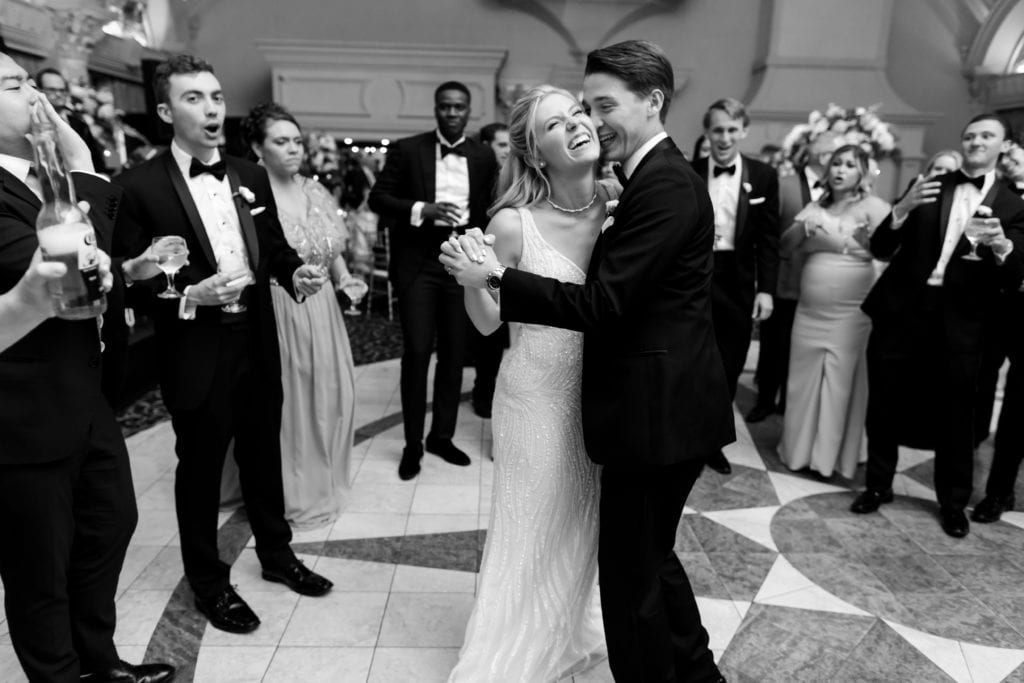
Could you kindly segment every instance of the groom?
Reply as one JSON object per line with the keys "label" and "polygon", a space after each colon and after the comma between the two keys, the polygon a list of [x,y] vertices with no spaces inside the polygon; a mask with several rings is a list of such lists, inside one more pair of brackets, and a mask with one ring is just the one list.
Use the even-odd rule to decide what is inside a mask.
{"label": "groom", "polygon": [[[474,263],[445,243],[441,260],[463,285],[500,292],[502,320],[554,326],[585,332],[582,401],[585,444],[590,458],[603,466],[600,513],[599,564],[601,598],[611,670],[618,681],[721,681],[687,576],[672,548],[685,501],[707,458],[735,438],[731,402],[713,330],[710,299],[714,214],[705,186],[664,131],[664,122],[674,89],[673,69],[659,47],[646,41],[627,41],[589,53],[583,87],[605,158],[622,162],[624,188],[609,225],[596,243],[585,285],[569,284],[502,266],[488,249],[481,263]],[[477,252],[473,234],[460,239],[463,251]]]}

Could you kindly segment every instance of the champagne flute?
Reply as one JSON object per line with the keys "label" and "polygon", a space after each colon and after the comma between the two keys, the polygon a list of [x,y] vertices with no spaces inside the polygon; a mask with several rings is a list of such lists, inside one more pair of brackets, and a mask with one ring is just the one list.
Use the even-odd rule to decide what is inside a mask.
{"label": "champagne flute", "polygon": [[357,316],[361,315],[361,311],[356,307],[368,290],[368,285],[363,279],[355,275],[351,275],[347,282],[342,286],[342,290],[350,300],[349,308],[344,311],[345,314],[351,316]]}
{"label": "champagne flute", "polygon": [[977,247],[981,231],[987,228],[987,219],[976,216],[972,216],[967,222],[964,228],[964,235],[970,243],[971,249],[969,253],[963,255],[961,259],[972,261],[982,261],[977,252]]}
{"label": "champagne flute", "polygon": [[184,266],[189,253],[184,237],[173,235],[152,238],[152,250],[157,259],[157,266],[165,275],[167,279],[167,288],[158,294],[158,298],[169,299],[178,299],[184,295],[174,287],[174,276]]}
{"label": "champagne flute", "polygon": [[[247,268],[244,258],[233,248],[228,248],[218,256],[218,273],[237,276],[227,284],[232,285],[244,283],[249,285],[253,280],[253,273]],[[247,306],[241,303],[238,298],[221,306],[222,311],[228,313],[241,313],[247,310]]]}

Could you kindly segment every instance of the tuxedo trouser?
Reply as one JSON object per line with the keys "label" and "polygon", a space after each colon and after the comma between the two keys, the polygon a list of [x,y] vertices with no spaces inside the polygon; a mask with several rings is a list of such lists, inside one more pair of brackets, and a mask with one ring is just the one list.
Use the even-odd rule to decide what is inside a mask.
{"label": "tuxedo trouser", "polygon": [[714,253],[714,271],[711,290],[712,296],[712,317],[717,344],[725,372],[731,399],[735,399],[739,377],[744,367],[752,333],[752,305],[750,293],[742,292],[737,276],[735,252],[719,252]]}
{"label": "tuxedo trouser", "polygon": [[991,331],[982,353],[978,382],[975,415],[975,435],[978,443],[985,440],[990,434],[996,392],[1001,368],[1011,351],[1010,339],[1013,333],[1013,315],[1024,313],[1020,306],[1015,310],[1011,309],[1012,302],[1009,297],[1000,297],[1000,302],[997,307],[999,313],[992,322]]}
{"label": "tuxedo trouser", "polygon": [[[924,401],[933,431],[931,438],[935,452],[934,482],[938,503],[943,509],[964,510],[973,491],[975,399],[981,352],[955,352],[945,349],[941,322],[933,319],[908,319],[904,324],[892,325],[875,322],[867,349],[869,394],[866,428],[868,442],[867,489],[884,490],[891,488],[897,465],[902,420],[906,420],[913,410],[921,409],[911,401]],[[914,352],[895,353],[891,335],[901,333],[918,337],[922,342]],[[913,372],[913,368],[927,368],[932,376],[924,386],[926,372]],[[908,388],[915,396],[907,396]],[[910,325],[918,329],[909,332]]]}
{"label": "tuxedo trouser", "polygon": [[217,546],[218,522],[223,466],[229,442],[234,438],[234,456],[238,466],[243,501],[256,543],[256,552],[263,566],[280,566],[295,558],[290,548],[291,530],[284,516],[284,509],[279,434],[269,434],[268,424],[280,424],[268,418],[271,408],[265,404],[268,391],[261,383],[250,356],[250,325],[221,325],[217,360],[209,392],[203,402],[191,410],[171,410],[178,461],[175,484],[175,499],[184,571],[194,592],[202,598],[212,597],[229,586],[230,567],[220,559]]}
{"label": "tuxedo trouser", "polygon": [[704,465],[704,460],[697,460],[640,471],[605,465],[602,472],[600,503],[599,552],[599,586],[610,667],[616,681],[644,682],[717,680],[719,674],[708,646],[709,636],[703,625],[690,582],[674,550],[677,529],[686,500]]}
{"label": "tuxedo trouser", "polygon": [[426,412],[427,383],[430,360],[436,341],[437,361],[434,374],[433,415],[430,436],[442,440],[451,439],[454,435],[461,393],[464,359],[466,355],[469,331],[469,320],[465,311],[462,287],[436,261],[427,264],[398,298],[398,307],[403,336],[400,385],[406,446],[414,446],[422,442]]}
{"label": "tuxedo trouser", "polygon": [[475,364],[476,374],[472,395],[472,399],[475,405],[491,407],[497,376],[504,350],[509,345],[509,335],[507,323],[503,323],[492,335],[476,334]]}
{"label": "tuxedo trouser", "polygon": [[986,487],[986,494],[1005,498],[1013,493],[1021,463],[1024,458],[1024,294],[1016,294],[1009,319],[1013,321],[1005,337],[1009,349],[1010,365],[1006,380],[1001,410],[996,433],[993,460]]}
{"label": "tuxedo trouser", "polygon": [[788,379],[792,329],[798,300],[775,297],[773,313],[768,319],[760,323],[760,346],[757,369],[758,387],[757,405],[770,407],[777,405],[782,409],[785,405],[786,389]]}
{"label": "tuxedo trouser", "polygon": [[0,465],[0,577],[3,581],[7,621],[14,650],[30,681],[77,682],[80,674],[109,669],[119,662],[113,640],[116,620],[115,598],[119,574],[138,518],[128,455],[121,432],[107,403],[97,397],[97,408],[87,439],[79,452],[53,463]]}

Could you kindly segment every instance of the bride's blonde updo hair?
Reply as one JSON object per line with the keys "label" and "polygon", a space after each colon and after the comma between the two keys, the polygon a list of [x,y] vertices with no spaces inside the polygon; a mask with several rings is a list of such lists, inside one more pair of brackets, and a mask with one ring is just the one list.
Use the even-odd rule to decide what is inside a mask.
{"label": "bride's blonde updo hair", "polygon": [[510,156],[502,167],[497,186],[498,198],[488,211],[488,216],[492,216],[502,208],[529,206],[550,196],[550,185],[542,167],[537,146],[536,125],[536,112],[542,100],[551,94],[561,94],[575,101],[576,97],[567,90],[550,85],[544,84],[532,88],[516,102],[511,111],[509,124]]}

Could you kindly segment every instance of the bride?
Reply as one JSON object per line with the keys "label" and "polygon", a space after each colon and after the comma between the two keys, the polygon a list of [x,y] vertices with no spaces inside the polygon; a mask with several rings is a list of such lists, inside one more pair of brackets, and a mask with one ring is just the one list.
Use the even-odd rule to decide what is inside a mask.
{"label": "bride", "polygon": [[[580,406],[583,333],[536,325],[510,323],[511,345],[503,358],[493,403],[494,479],[492,513],[483,554],[478,593],[460,656],[449,681],[555,681],[585,670],[607,657],[597,587],[597,553],[600,468],[588,459],[584,450]],[[605,218],[605,203],[614,198],[614,189],[596,180],[599,145],[595,128],[580,104],[569,92],[546,85],[531,89],[512,109],[510,128],[511,155],[503,167],[488,233],[494,236],[493,250],[501,263],[568,282],[583,283],[595,241]],[[499,304],[486,290],[466,289],[465,300],[470,319],[481,332],[488,335],[499,327]]]}

